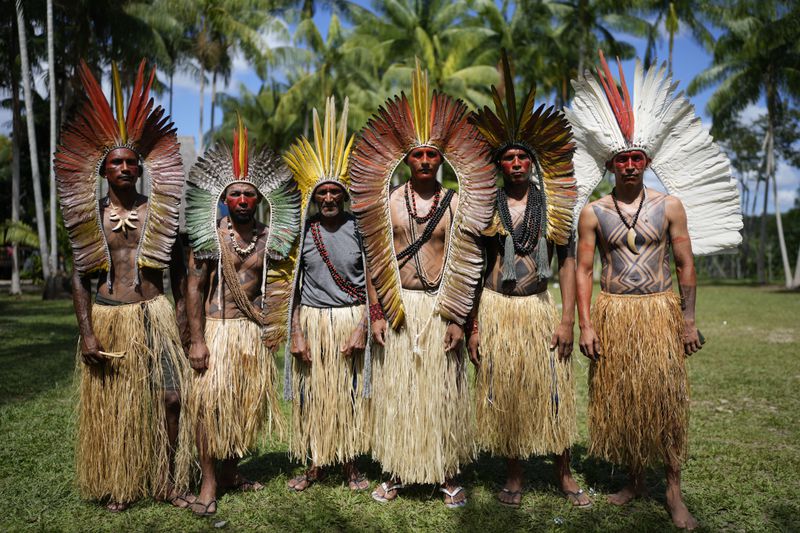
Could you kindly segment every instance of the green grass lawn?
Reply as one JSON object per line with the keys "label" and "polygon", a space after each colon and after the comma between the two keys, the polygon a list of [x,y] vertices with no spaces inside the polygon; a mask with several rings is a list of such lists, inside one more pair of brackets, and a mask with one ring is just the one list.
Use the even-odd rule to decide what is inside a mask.
{"label": "green grass lawn", "polygon": [[[672,528],[664,506],[662,473],[652,471],[647,480],[653,496],[620,509],[605,503],[604,495],[619,488],[625,479],[622,469],[586,457],[587,434],[585,420],[587,363],[576,350],[574,364],[579,377],[580,437],[574,449],[573,466],[583,486],[597,492],[593,510],[572,509],[552,482],[553,460],[539,457],[527,463],[528,490],[518,511],[499,506],[493,497],[503,477],[504,462],[485,456],[464,469],[462,480],[468,489],[470,501],[465,509],[447,511],[434,487],[415,487],[403,492],[399,500],[387,506],[372,502],[368,492],[352,494],[342,485],[338,472],[299,495],[286,491],[286,480],[300,468],[288,459],[284,441],[262,448],[241,463],[245,475],[264,481],[267,489],[258,493],[224,495],[215,518],[198,520],[190,512],[146,500],[115,516],[96,504],[80,500],[74,485],[73,442],[75,395],[72,384],[77,331],[70,301],[43,302],[30,296],[19,300],[0,297],[0,530],[78,531],[209,530],[217,526],[233,530],[324,531],[368,530],[489,531],[541,530],[662,531]],[[698,292],[698,323],[708,341],[703,350],[689,361],[692,403],[689,459],[684,470],[684,487],[688,505],[706,531],[800,531],[800,295],[753,287],[701,286]],[[365,458],[361,464],[373,480],[379,478],[379,468]]]}

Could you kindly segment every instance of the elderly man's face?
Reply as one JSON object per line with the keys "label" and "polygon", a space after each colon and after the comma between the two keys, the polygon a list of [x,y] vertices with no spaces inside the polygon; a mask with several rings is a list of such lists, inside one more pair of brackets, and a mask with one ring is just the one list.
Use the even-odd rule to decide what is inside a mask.
{"label": "elderly man's face", "polygon": [[235,223],[244,224],[251,222],[254,218],[256,212],[257,206],[260,201],[260,196],[257,190],[253,185],[241,183],[236,183],[227,187],[224,194],[224,201],[229,210],[230,216]]}
{"label": "elderly man's face", "polygon": [[313,199],[317,206],[322,217],[334,219],[343,211],[346,194],[344,189],[341,186],[334,183],[323,183],[314,190]]}
{"label": "elderly man's face", "polygon": [[520,184],[527,182],[530,176],[532,165],[532,159],[528,152],[520,148],[510,148],[503,153],[499,160],[499,165],[504,177],[505,182]]}
{"label": "elderly man's face", "polygon": [[418,181],[423,180],[435,179],[437,172],[443,161],[441,153],[435,147],[422,146],[414,149],[406,156],[405,161],[411,172],[412,178]]}

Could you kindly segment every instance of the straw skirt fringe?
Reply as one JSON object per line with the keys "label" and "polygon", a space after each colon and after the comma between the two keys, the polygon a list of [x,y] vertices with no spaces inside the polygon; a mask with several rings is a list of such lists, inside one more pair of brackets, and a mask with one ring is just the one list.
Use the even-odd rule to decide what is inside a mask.
{"label": "straw skirt fringe", "polygon": [[558,319],[556,307],[549,292],[526,296],[508,296],[485,289],[481,296],[478,319],[481,345],[482,363],[477,375],[476,396],[477,440],[482,449],[501,457],[520,458],[551,453],[560,453],[572,445],[576,436],[575,391],[570,359],[563,361],[549,347]]}
{"label": "straw skirt fringe", "polygon": [[647,295],[618,295],[601,292],[596,301],[592,314],[593,324],[601,342],[602,356],[591,364],[589,377],[590,397],[589,413],[590,453],[614,463],[627,465],[635,469],[662,463],[667,459],[673,464],[681,464],[687,456],[687,436],[689,413],[689,391],[682,338],[683,319],[678,295],[669,291]]}
{"label": "straw skirt fringe", "polygon": [[[445,478],[459,473],[459,466],[472,460],[474,453],[472,433],[471,406],[464,353],[444,352],[443,345],[447,324],[434,311],[435,297],[420,291],[402,290],[403,300],[406,316],[406,324],[400,332],[388,329],[385,349],[378,347],[373,353],[373,457],[380,462],[384,471],[402,479],[404,483],[443,483]],[[419,334],[416,354],[414,339]]]}
{"label": "straw skirt fringe", "polygon": [[[76,451],[76,474],[81,495],[88,499],[109,499],[116,502],[131,502],[148,495],[163,495],[172,483],[181,492],[187,490],[192,459],[193,433],[190,420],[182,402],[174,469],[170,468],[168,435],[166,430],[165,399],[165,383],[172,381],[176,390],[186,394],[191,371],[183,351],[172,305],[163,295],[147,302],[112,306],[96,304],[92,306],[92,322],[95,336],[106,352],[125,352],[123,357],[110,359],[100,366],[85,365],[81,360],[79,348],[77,367],[79,378],[78,437]],[[165,372],[172,372],[172,377],[165,376]]]}
{"label": "straw skirt fringe", "polygon": [[369,451],[371,432],[371,416],[370,399],[363,397],[364,383],[362,379],[364,360],[362,353],[354,353],[348,359],[340,353],[340,349],[348,340],[363,318],[364,305],[335,308],[317,308],[305,306],[300,306],[300,326],[311,354],[312,364],[308,365],[295,358],[293,362],[293,388],[295,395],[292,407],[292,432],[290,440],[290,454],[303,462],[309,459],[316,465],[323,466],[349,461]]}
{"label": "straw skirt fringe", "polygon": [[227,319],[223,320],[206,317],[205,337],[210,356],[207,369],[202,373],[195,373],[191,406],[192,415],[206,436],[206,444],[209,454],[216,459],[241,457],[254,447],[265,426],[268,431],[276,429],[282,432],[284,425],[278,401],[277,384],[277,371],[273,356],[261,342],[261,327],[247,318]]}

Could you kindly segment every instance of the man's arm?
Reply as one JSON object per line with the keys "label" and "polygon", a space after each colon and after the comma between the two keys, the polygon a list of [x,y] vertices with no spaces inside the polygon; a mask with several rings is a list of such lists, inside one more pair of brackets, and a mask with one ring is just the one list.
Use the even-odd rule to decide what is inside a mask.
{"label": "man's arm", "polygon": [[370,273],[365,270],[365,276],[367,292],[367,299],[368,311],[370,314],[372,334],[375,341],[381,346],[385,346],[385,341],[388,325],[386,319],[384,318],[377,292],[372,281]]}
{"label": "man's arm", "polygon": [[197,261],[192,250],[190,251],[186,297],[186,313],[188,321],[191,341],[189,356],[190,364],[195,371],[204,371],[207,367],[209,355],[204,336],[205,322],[205,296],[209,273],[207,261]]}
{"label": "man's arm", "polygon": [[690,355],[701,349],[701,343],[695,321],[696,283],[696,275],[685,210],[680,200],[674,197],[668,197],[666,205],[667,217],[669,224],[669,234],[675,261],[681,299],[681,306],[684,318],[684,327],[683,340],[686,355]]}
{"label": "man's arm", "polygon": [[600,355],[600,341],[591,323],[590,310],[593,286],[593,267],[598,221],[591,204],[583,208],[580,215],[578,227],[578,240],[576,278],[577,302],[580,329],[581,331],[579,344],[582,353],[593,360]]}
{"label": "man's arm", "polygon": [[170,271],[170,280],[171,288],[176,310],[176,318],[184,350],[188,350],[191,342],[191,338],[186,311],[186,305],[185,296],[187,288],[186,261],[185,263],[184,250],[179,236],[175,241],[171,252]]}
{"label": "man's arm", "polygon": [[559,282],[562,301],[562,316],[561,321],[553,335],[550,348],[552,350],[558,348],[559,358],[565,359],[571,356],[574,340],[575,301],[576,297],[576,274],[575,243],[574,236],[571,235],[567,244],[563,246],[555,246],[559,267]]}
{"label": "man's arm", "polygon": [[94,334],[91,318],[91,280],[87,277],[81,277],[75,269],[72,278],[72,288],[73,304],[78,324],[80,335],[80,348],[83,361],[86,364],[99,364],[105,361],[106,357],[101,354],[103,348],[97,340]]}

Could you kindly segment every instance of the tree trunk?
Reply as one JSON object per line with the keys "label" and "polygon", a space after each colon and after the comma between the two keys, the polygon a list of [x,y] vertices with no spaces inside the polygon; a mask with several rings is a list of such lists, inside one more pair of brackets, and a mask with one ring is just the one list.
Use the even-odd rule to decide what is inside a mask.
{"label": "tree trunk", "polygon": [[210,127],[210,132],[213,134],[215,126],[215,112],[216,104],[215,106],[216,92],[216,84],[217,72],[215,71],[212,76],[211,99]]}
{"label": "tree trunk", "polygon": [[766,156],[767,178],[772,180],[773,192],[773,198],[776,220],[776,228],[778,236],[779,245],[784,273],[785,287],[790,289],[792,282],[792,274],[789,262],[783,229],[777,187],[777,178],[775,172],[774,133],[774,115],[768,108],[768,142],[766,148]]}
{"label": "tree trunk", "polygon": [[798,248],[798,252],[796,261],[795,270],[794,276],[791,288],[795,289],[800,287],[800,245]]}
{"label": "tree trunk", "polygon": [[203,129],[203,121],[204,99],[204,91],[205,85],[204,74],[204,70],[201,65],[200,74],[200,91],[199,114],[199,128],[198,147],[199,145],[198,156],[204,152]]}
{"label": "tree trunk", "polygon": [[58,207],[56,199],[56,186],[54,170],[53,155],[56,151],[57,129],[57,98],[55,76],[54,32],[53,15],[53,0],[47,0],[46,4],[47,18],[48,73],[49,83],[50,138],[49,161],[49,196],[50,214],[49,218],[50,230],[49,244],[50,257],[49,257],[51,277],[46,282],[44,295],[46,299],[55,298],[60,291],[58,276],[57,216]]}
{"label": "tree trunk", "polygon": [[[22,129],[21,125],[19,91],[18,87],[19,81],[16,68],[12,65],[11,71],[12,85],[12,175],[11,202],[11,220],[17,223],[20,219],[20,156],[21,152],[20,145],[20,140]],[[12,247],[12,265],[10,295],[17,296],[21,294],[18,247],[15,243]]]}
{"label": "tree trunk", "polygon": [[37,230],[39,241],[39,248],[44,279],[48,280],[51,276],[50,267],[48,259],[48,249],[41,183],[41,176],[39,167],[38,154],[35,131],[30,67],[27,52],[27,44],[22,0],[16,0],[16,9],[20,50],[21,73],[26,114],[26,119],[35,205]]}
{"label": "tree trunk", "polygon": [[170,72],[169,85],[169,113],[171,117],[173,113],[173,85],[174,73],[174,69]]}

